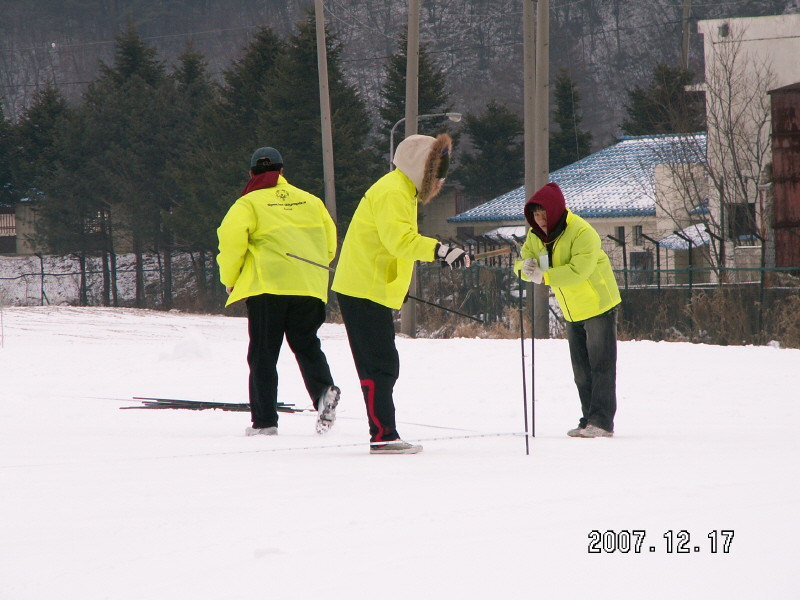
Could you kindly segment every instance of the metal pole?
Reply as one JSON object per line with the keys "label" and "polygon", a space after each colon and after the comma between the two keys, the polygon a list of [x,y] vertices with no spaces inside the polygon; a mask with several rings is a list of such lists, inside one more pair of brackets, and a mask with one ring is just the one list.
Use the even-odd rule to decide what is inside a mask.
{"label": "metal pole", "polygon": [[[691,239],[681,233],[681,232],[674,230],[673,233],[684,240],[688,242],[688,272],[689,294],[689,302],[690,304],[693,298],[692,287],[692,247],[693,245]],[[689,316],[690,331],[693,330],[693,318],[690,311]]]}
{"label": "metal pole", "polygon": [[619,244],[622,248],[623,254],[623,266],[624,284],[624,288],[627,292],[628,286],[628,269],[627,260],[626,243],[624,238],[620,239],[614,236],[607,235],[607,239],[608,238],[614,241]]}
{"label": "metal pole", "polygon": [[41,253],[34,253],[39,258],[40,262],[41,277],[40,298],[40,306],[44,306],[45,290],[45,275],[44,268],[43,257]]}
{"label": "metal pole", "polygon": [[[531,360],[532,364],[531,371],[531,437],[535,437],[535,356],[535,337],[532,330],[531,345]],[[532,299],[531,304],[531,312],[532,324],[535,314],[535,306],[533,301],[535,285],[531,282],[528,288],[529,297]]]}
{"label": "metal pole", "polygon": [[527,400],[527,390],[526,369],[524,357],[525,351],[524,317],[523,306],[523,296],[524,282],[521,277],[518,279],[519,283],[518,289],[519,291],[519,310],[520,332],[521,352],[522,374],[523,397],[524,415],[524,422],[525,442],[526,456],[529,455],[528,413]]}
{"label": "metal pole", "polygon": [[758,309],[758,330],[757,337],[755,341],[760,342],[760,338],[763,334],[763,311],[765,280],[765,249],[766,241],[764,237],[756,233],[755,237],[761,241],[761,254],[760,285]]}
{"label": "metal pole", "polygon": [[337,222],[337,211],[335,194],[333,149],[330,100],[328,85],[328,73],[323,0],[315,0],[316,32],[318,68],[320,99],[323,159],[323,167],[325,203],[334,222]]}
{"label": "metal pole", "polygon": [[688,71],[689,65],[689,46],[690,26],[689,21],[691,14],[691,0],[683,0],[683,14],[681,56],[681,68],[686,71]]}
{"label": "metal pole", "polygon": [[658,242],[652,238],[642,233],[642,237],[652,242],[656,249],[656,266],[657,284],[657,288],[660,297],[660,291],[661,287],[660,282],[660,246]]}
{"label": "metal pole", "polygon": [[[523,0],[523,21],[524,89],[524,133],[525,197],[530,198],[537,189],[536,184],[536,138],[535,133],[536,111],[535,97],[536,93],[536,5],[535,0]],[[542,303],[537,293],[537,287],[544,288],[531,283],[528,287],[532,325],[531,338],[531,435],[535,438],[535,339],[541,328],[542,319],[537,317],[537,306]],[[545,322],[549,323],[549,314],[545,314]]]}
{"label": "metal pole", "polygon": [[[725,264],[724,263],[724,252],[720,252],[719,271],[719,283],[723,284],[727,281]],[[724,239],[710,231],[711,230],[706,229],[706,231],[709,235],[720,243],[720,248],[724,250]]]}
{"label": "metal pole", "polygon": [[536,115],[535,164],[536,182],[536,190],[549,183],[549,0],[539,0],[537,4],[536,31],[536,92],[535,97]]}
{"label": "metal pole", "polygon": [[[408,9],[408,31],[406,87],[406,101],[405,134],[406,138],[417,133],[418,123],[418,80],[419,58],[419,26],[420,0],[409,0]],[[416,338],[416,302],[410,299],[401,309],[401,332],[412,338]],[[416,296],[417,290],[417,270],[415,261],[408,294]]]}
{"label": "metal pole", "polygon": [[395,129],[402,123],[405,121],[405,117],[395,123],[391,130],[390,135],[390,141],[389,164],[389,171],[394,170],[393,160],[394,154],[394,145],[393,141]]}
{"label": "metal pole", "polygon": [[[536,16],[535,39],[535,71],[534,76],[533,111],[534,115],[531,121],[533,132],[533,154],[532,158],[533,178],[533,188],[527,198],[549,182],[549,0],[538,0],[535,7]],[[544,339],[549,338],[549,290],[545,284],[534,284],[534,306],[535,316],[533,326],[535,338]]]}
{"label": "metal pole", "polygon": [[536,56],[535,33],[535,0],[523,0],[524,58],[524,135],[525,197],[529,198],[536,191],[535,168],[535,136],[534,132],[535,116],[535,60]]}

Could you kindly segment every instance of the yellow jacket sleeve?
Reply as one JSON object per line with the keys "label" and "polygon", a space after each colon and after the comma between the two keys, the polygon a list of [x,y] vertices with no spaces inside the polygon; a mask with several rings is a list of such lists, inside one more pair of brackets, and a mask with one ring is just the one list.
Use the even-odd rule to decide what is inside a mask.
{"label": "yellow jacket sleeve", "polygon": [[250,234],[256,227],[256,217],[249,202],[244,199],[240,199],[230,208],[217,231],[219,240],[219,254],[217,258],[220,270],[220,281],[227,287],[234,287],[241,271],[248,248]]}
{"label": "yellow jacket sleeve", "polygon": [[393,190],[388,192],[373,205],[377,230],[381,242],[390,254],[398,258],[411,261],[420,260],[429,262],[434,260],[433,251],[437,243],[435,239],[426,237],[418,233],[416,221],[416,200],[404,196],[401,192]]}

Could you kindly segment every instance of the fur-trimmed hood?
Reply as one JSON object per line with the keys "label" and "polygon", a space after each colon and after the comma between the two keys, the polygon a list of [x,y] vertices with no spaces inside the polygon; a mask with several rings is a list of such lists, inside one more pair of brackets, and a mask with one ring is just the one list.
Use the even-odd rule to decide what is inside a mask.
{"label": "fur-trimmed hood", "polygon": [[452,151],[452,140],[448,134],[444,133],[434,138],[430,136],[420,135],[413,135],[406,138],[398,145],[393,161],[396,167],[404,173],[414,184],[417,190],[417,199],[425,205],[436,195],[432,193],[443,156],[447,153]]}

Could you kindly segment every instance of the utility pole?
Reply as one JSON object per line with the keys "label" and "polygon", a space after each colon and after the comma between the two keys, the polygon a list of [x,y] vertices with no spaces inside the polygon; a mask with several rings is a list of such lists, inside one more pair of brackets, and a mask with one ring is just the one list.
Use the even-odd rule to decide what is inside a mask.
{"label": "utility pole", "polygon": [[689,47],[690,25],[689,21],[691,14],[691,0],[683,0],[682,36],[681,57],[681,68],[687,72],[689,68]]}
{"label": "utility pole", "polygon": [[[406,138],[417,133],[418,123],[418,81],[419,59],[419,28],[420,0],[409,0],[408,11],[407,58],[405,132]],[[401,332],[413,338],[416,337],[416,302],[410,299],[401,307]],[[410,296],[417,296],[416,262],[415,262],[409,290]]]}
{"label": "utility pole", "polygon": [[[530,198],[533,193],[549,182],[549,0],[523,0],[524,37],[525,107],[525,176],[526,198]],[[549,289],[543,284],[533,284],[533,334],[536,339],[545,339],[549,337]]]}
{"label": "utility pole", "polygon": [[323,157],[324,193],[326,206],[334,222],[337,222],[337,211],[335,194],[333,149],[332,136],[331,114],[329,93],[325,27],[323,0],[315,0],[316,34],[319,84]]}
{"label": "utility pole", "polygon": [[536,81],[535,77],[536,69],[536,35],[535,22],[536,0],[523,0],[523,33],[524,103],[524,155],[525,173],[524,177],[525,189],[525,199],[529,198],[536,190],[535,173],[536,169],[535,152],[535,124],[536,110],[535,99]]}

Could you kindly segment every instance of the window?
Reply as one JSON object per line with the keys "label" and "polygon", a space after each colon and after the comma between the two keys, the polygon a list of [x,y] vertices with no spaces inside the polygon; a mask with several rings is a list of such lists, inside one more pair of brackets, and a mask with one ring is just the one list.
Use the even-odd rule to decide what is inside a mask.
{"label": "window", "polygon": [[756,232],[755,223],[755,203],[732,203],[726,205],[728,228],[728,237],[733,240],[735,244],[749,244],[755,239],[753,234]]}
{"label": "window", "polygon": [[616,243],[620,246],[624,244],[625,238],[625,226],[616,226],[615,229],[615,233]]}
{"label": "window", "polygon": [[651,251],[632,251],[629,255],[630,259],[631,283],[635,285],[648,285],[652,283],[653,277],[653,259]]}
{"label": "window", "polygon": [[641,225],[633,226],[633,245],[638,246],[643,245],[643,240],[642,233],[643,233]]}
{"label": "window", "polygon": [[0,253],[16,253],[16,221],[15,212],[13,207],[0,207]]}

